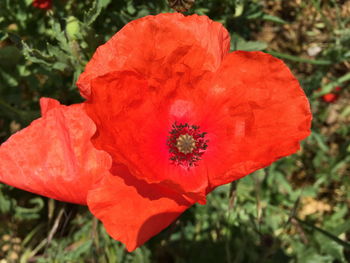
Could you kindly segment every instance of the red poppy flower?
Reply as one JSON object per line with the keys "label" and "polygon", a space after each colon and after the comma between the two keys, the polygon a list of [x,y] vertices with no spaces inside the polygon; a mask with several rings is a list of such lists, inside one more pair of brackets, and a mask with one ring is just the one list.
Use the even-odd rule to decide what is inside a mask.
{"label": "red poppy flower", "polygon": [[335,87],[333,92],[328,93],[322,96],[322,100],[325,102],[330,103],[336,102],[339,97],[339,93],[341,89],[342,88],[338,86],[336,87]]}
{"label": "red poppy flower", "polygon": [[42,99],[43,117],[33,122],[29,127],[14,135],[0,147],[0,180],[13,186],[61,200],[87,204],[91,212],[102,221],[107,231],[112,237],[125,243],[128,250],[132,251],[166,227],[195,202],[205,204],[207,194],[218,186],[238,179],[298,150],[300,141],[310,133],[311,115],[308,102],[297,81],[283,62],[265,53],[237,51],[229,53],[230,42],[228,33],[221,25],[202,16],[184,16],[180,14],[161,14],[138,19],[128,24],[105,44],[99,47],[77,83],[81,93],[86,99],[84,103],[67,107],[48,99]]}
{"label": "red poppy flower", "polygon": [[33,0],[33,6],[40,9],[48,10],[52,8],[52,0]]}

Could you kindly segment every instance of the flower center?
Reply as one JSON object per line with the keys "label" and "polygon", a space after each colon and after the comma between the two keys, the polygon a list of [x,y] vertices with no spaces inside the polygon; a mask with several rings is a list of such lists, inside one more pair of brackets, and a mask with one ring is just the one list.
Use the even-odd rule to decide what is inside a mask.
{"label": "flower center", "polygon": [[179,124],[175,122],[172,126],[172,128],[169,133],[170,134],[167,140],[167,146],[169,147],[170,159],[172,164],[184,166],[188,168],[194,166],[198,165],[197,163],[201,158],[207,148],[207,144],[208,140],[205,139],[206,132],[201,132],[200,127],[195,125],[183,124]]}
{"label": "flower center", "polygon": [[176,141],[177,141],[176,146],[179,152],[186,154],[191,153],[195,147],[196,146],[196,142],[192,136],[188,134],[184,134],[179,136]]}

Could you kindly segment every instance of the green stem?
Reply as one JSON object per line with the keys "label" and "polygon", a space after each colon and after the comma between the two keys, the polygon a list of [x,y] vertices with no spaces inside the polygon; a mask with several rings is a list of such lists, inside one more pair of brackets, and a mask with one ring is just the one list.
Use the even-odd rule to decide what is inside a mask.
{"label": "green stem", "polygon": [[285,59],[297,62],[307,63],[317,65],[330,65],[334,62],[327,60],[319,60],[303,58],[287,54],[281,53],[274,51],[267,51],[267,53],[268,53],[279,58]]}
{"label": "green stem", "polygon": [[335,88],[333,87],[339,86],[343,83],[349,81],[350,81],[350,73],[348,73],[340,77],[336,80],[329,83],[323,86],[321,91],[313,94],[315,98],[320,97],[330,92]]}
{"label": "green stem", "polygon": [[301,224],[319,232],[328,237],[340,245],[346,248],[350,249],[350,243],[347,242],[328,232],[320,228],[315,226],[312,224],[302,220],[296,217],[293,218],[298,221]]}

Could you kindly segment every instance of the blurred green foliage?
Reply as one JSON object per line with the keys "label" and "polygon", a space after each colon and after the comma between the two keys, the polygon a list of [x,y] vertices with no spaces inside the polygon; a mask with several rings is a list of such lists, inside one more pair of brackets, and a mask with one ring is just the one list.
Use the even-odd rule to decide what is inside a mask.
{"label": "blurred green foliage", "polygon": [[[299,79],[310,100],[314,115],[312,135],[303,142],[302,148],[297,154],[283,159],[234,183],[220,187],[208,196],[208,205],[196,205],[183,214],[176,222],[146,244],[132,253],[125,252],[123,245],[109,237],[99,222],[90,215],[87,208],[50,200],[0,184],[0,262],[177,262],[346,262],[350,261],[350,94],[349,88],[350,72],[350,5],[349,1],[321,0],[304,1],[254,0],[197,0],[193,8],[188,12],[206,15],[224,24],[231,34],[232,40],[231,50],[262,50],[284,59]],[[148,15],[171,11],[165,0],[117,0],[82,1],[72,0],[53,0],[53,10],[46,11],[33,8],[31,0],[0,0],[0,142],[5,141],[10,135],[28,124],[39,115],[38,99],[43,96],[54,98],[66,104],[82,101],[75,86],[75,81],[98,46],[106,41],[125,24],[134,19]],[[323,95],[333,91],[336,86],[341,86],[338,100],[329,104],[322,100]]]}

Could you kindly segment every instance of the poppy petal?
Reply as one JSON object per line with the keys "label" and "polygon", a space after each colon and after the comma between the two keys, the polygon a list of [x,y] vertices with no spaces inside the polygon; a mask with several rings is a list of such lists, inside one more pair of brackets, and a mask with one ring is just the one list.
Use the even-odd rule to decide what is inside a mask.
{"label": "poppy petal", "polygon": [[224,55],[228,53],[230,45],[230,38],[226,29],[219,23],[212,21],[208,17],[195,15],[187,16],[177,13],[170,14],[160,14],[156,16],[148,16],[136,20],[129,23],[116,34],[105,44],[99,47],[86,67],[84,72],[79,77],[77,84],[83,97],[89,98],[91,92],[90,81],[96,77],[100,76],[112,71],[127,70],[138,72],[148,79],[152,78],[154,82],[168,77],[174,73],[188,68],[193,69],[215,71],[219,66]]}
{"label": "poppy petal", "polygon": [[[208,183],[207,166],[199,166],[189,170],[171,163],[167,140],[171,126],[176,121],[195,120],[198,114],[190,109],[195,106],[193,102],[181,104],[181,100],[177,100],[173,93],[178,88],[174,82],[173,89],[169,87],[169,83],[156,91],[139,75],[133,72],[111,72],[93,80],[91,99],[85,103],[87,112],[91,119],[96,123],[97,132],[92,141],[96,147],[109,153],[114,161],[126,165],[134,176],[150,183],[160,183],[205,204],[205,196]],[[192,118],[188,116],[184,119],[178,111],[191,113]]]}
{"label": "poppy petal", "polygon": [[172,222],[182,213],[193,204],[177,193],[161,186],[157,184],[149,184],[132,176],[125,165],[114,165],[109,176],[104,177],[100,184],[95,186],[88,194],[88,206],[93,215],[102,221],[109,235],[125,244],[128,251],[132,251],[165,228]]}
{"label": "poppy petal", "polygon": [[2,182],[21,189],[55,199],[80,204],[86,204],[86,196],[93,183],[101,178],[104,173],[107,172],[111,164],[109,154],[95,149],[90,141],[90,139],[95,132],[96,128],[92,120],[88,117],[83,109],[83,104],[77,104],[69,106],[60,105],[57,101],[50,99],[42,98],[40,102],[42,106],[43,117],[34,121],[26,128],[13,135],[4,143],[0,147],[0,182]]}
{"label": "poppy petal", "polygon": [[283,157],[294,153],[300,148],[300,141],[309,135],[312,117],[308,101],[298,82],[284,63],[280,60],[262,52],[251,52],[237,51],[226,56],[222,64],[211,80],[203,88],[207,93],[209,100],[205,105],[212,110],[207,115],[207,119],[215,129],[208,130],[208,134],[213,133],[214,137],[211,141],[203,161],[211,164],[208,171],[210,183],[212,187],[227,183],[240,178],[258,169],[262,168]]}

